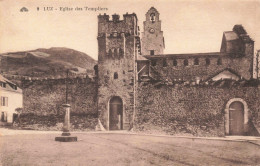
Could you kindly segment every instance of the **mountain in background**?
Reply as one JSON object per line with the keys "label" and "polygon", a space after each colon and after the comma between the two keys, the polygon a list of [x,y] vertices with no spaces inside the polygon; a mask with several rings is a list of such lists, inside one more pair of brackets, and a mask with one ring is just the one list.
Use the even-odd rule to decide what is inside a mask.
{"label": "mountain in background", "polygon": [[62,77],[66,76],[67,68],[76,75],[81,74],[93,75],[94,71],[94,66],[97,62],[87,54],[72,49],[60,47],[52,47],[54,48],[46,49],[42,48],[34,50],[28,51],[12,52],[8,53],[0,54],[0,71],[4,74],[25,76],[42,78],[45,77]]}

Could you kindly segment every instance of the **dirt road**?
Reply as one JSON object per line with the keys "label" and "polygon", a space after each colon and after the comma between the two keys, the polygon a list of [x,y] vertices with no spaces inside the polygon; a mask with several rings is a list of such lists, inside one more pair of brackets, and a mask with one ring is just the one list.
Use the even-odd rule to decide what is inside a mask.
{"label": "dirt road", "polygon": [[241,142],[214,140],[193,139],[149,136],[139,135],[99,133],[78,133],[76,134],[79,140],[78,142],[67,143],[54,141],[55,136],[59,134],[49,133],[51,134],[37,134],[15,135],[0,136],[0,158],[3,166],[10,165],[56,165],[60,166],[69,165],[74,166],[81,165],[85,165],[89,166],[94,165],[100,166],[107,165],[112,166],[135,165],[133,166],[142,165],[214,165],[260,165],[260,146],[245,142]]}

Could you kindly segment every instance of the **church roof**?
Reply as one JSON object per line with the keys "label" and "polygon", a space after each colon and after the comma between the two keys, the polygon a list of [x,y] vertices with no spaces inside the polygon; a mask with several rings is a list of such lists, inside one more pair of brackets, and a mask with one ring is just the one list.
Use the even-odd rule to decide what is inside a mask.
{"label": "church roof", "polygon": [[137,55],[137,61],[147,61],[148,59],[143,56],[139,55]]}
{"label": "church roof", "polygon": [[229,68],[226,68],[214,74],[207,79],[205,80],[207,81],[211,80],[215,81],[221,79],[229,79],[238,80],[243,78],[243,77],[233,70]]}
{"label": "church roof", "polygon": [[228,31],[224,32],[224,35],[227,41],[235,40],[239,39],[239,36],[233,31]]}

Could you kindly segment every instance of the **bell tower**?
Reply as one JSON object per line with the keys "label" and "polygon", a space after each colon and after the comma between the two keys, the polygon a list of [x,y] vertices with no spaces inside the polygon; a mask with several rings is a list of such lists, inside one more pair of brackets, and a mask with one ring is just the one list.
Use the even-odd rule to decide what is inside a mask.
{"label": "bell tower", "polygon": [[144,32],[142,32],[142,55],[156,55],[163,54],[164,49],[165,47],[164,42],[163,31],[161,31],[161,22],[159,19],[159,12],[153,7],[151,7],[146,14],[146,20],[143,22]]}

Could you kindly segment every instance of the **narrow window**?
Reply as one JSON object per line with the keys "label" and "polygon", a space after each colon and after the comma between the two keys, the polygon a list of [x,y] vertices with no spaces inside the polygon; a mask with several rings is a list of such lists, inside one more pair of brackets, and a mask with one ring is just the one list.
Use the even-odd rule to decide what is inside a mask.
{"label": "narrow window", "polygon": [[1,106],[8,106],[8,97],[1,97]]}
{"label": "narrow window", "polygon": [[118,58],[118,53],[116,48],[114,48],[114,57],[117,58]]}
{"label": "narrow window", "polygon": [[188,66],[188,60],[186,58],[184,61],[184,66]]}
{"label": "narrow window", "polygon": [[167,67],[167,63],[166,59],[163,59],[163,67]]}
{"label": "narrow window", "polygon": [[109,49],[109,58],[113,57],[112,56],[112,51],[113,50]]}
{"label": "narrow window", "polygon": [[196,58],[194,60],[194,65],[199,65],[199,60],[200,59]]}
{"label": "narrow window", "polygon": [[5,106],[8,106],[8,97],[5,97]]}
{"label": "narrow window", "polygon": [[154,55],[154,50],[150,50],[150,55]]}
{"label": "narrow window", "polygon": [[119,51],[119,55],[120,57],[124,57],[124,53],[122,48],[120,48]]}
{"label": "narrow window", "polygon": [[206,65],[210,65],[210,59],[208,58],[206,58]]}
{"label": "narrow window", "polygon": [[217,65],[222,65],[222,59],[220,58],[218,58],[217,63]]}
{"label": "narrow window", "polygon": [[156,66],[156,60],[152,60],[151,63],[152,66]]}
{"label": "narrow window", "polygon": [[116,71],[114,74],[114,79],[118,79],[118,73]]}
{"label": "narrow window", "polygon": [[173,62],[173,66],[177,66],[178,64],[176,59],[174,59]]}

